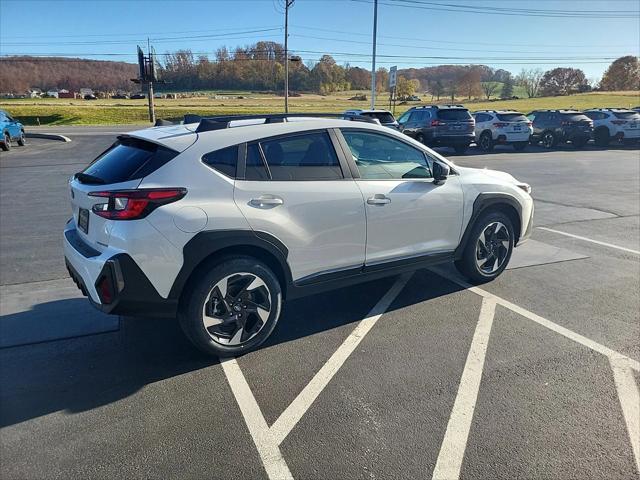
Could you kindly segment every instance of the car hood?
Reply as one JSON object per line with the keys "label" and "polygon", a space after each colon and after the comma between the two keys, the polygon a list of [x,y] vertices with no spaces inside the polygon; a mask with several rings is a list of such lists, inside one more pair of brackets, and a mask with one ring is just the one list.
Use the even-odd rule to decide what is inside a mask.
{"label": "car hood", "polygon": [[454,168],[464,176],[470,175],[473,176],[482,176],[501,181],[513,184],[517,184],[521,183],[514,177],[510,174],[505,172],[496,170],[492,170],[485,168],[484,169],[465,167],[461,167],[456,165]]}

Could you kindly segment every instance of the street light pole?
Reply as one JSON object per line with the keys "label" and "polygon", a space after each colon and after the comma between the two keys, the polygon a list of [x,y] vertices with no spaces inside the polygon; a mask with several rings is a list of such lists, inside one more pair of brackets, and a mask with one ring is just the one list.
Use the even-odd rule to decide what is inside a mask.
{"label": "street light pole", "polygon": [[289,8],[294,4],[294,0],[285,0],[285,34],[284,45],[285,67],[284,97],[285,99],[285,113],[289,112],[288,106],[289,86],[288,88],[289,78],[289,65],[288,42],[288,12]]}
{"label": "street light pole", "polygon": [[373,34],[373,47],[372,64],[371,79],[372,77],[371,86],[371,109],[375,109],[376,83],[376,48],[377,26],[377,14],[378,0],[374,0],[374,11]]}

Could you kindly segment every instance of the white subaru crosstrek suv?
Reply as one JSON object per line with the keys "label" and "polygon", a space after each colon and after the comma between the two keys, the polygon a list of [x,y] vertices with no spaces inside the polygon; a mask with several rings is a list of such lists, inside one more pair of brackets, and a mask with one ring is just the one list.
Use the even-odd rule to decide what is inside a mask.
{"label": "white subaru crosstrek suv", "polygon": [[530,136],[533,132],[532,124],[526,116],[520,112],[509,110],[482,110],[472,113],[475,120],[475,141],[477,146],[484,151],[490,151],[498,144],[512,144],[515,150],[520,151],[524,150],[529,143]]}
{"label": "white subaru crosstrek suv", "polygon": [[64,228],[64,253],[70,275],[96,308],[111,314],[177,316],[186,335],[199,349],[214,355],[237,355],[256,347],[266,340],[278,321],[284,300],[450,261],[474,283],[493,280],[505,269],[515,246],[523,242],[531,233],[533,209],[530,187],[504,172],[459,167],[408,136],[358,116],[348,119],[274,115],[208,118],[196,123],[156,127],[125,134],[69,182],[73,216]]}
{"label": "white subaru crosstrek suv", "polygon": [[594,132],[593,134],[594,142],[599,146],[607,146],[612,140],[627,143],[640,141],[640,113],[630,109],[611,108],[588,109],[583,113],[593,121]]}

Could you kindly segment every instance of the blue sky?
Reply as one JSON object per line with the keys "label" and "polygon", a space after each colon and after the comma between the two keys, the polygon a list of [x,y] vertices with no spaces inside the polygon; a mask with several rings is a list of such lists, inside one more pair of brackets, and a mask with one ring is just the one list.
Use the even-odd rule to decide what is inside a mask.
{"label": "blue sky", "polygon": [[[640,53],[639,0],[540,0],[525,2],[506,0],[434,0],[430,4],[423,0],[379,0],[378,23],[378,65],[388,67],[395,64],[400,68],[450,63],[480,63],[517,72],[524,68],[550,68],[556,66],[582,67],[588,77],[600,77],[610,62],[607,58]],[[283,41],[283,0],[252,0],[58,1],[0,0],[0,54],[61,54],[92,58],[135,61],[135,46],[150,37],[158,53],[185,48],[198,52],[213,52],[220,46],[247,45],[260,39]],[[290,49],[307,60],[317,60],[323,52],[332,53],[338,62],[370,67],[371,37],[373,10],[372,0],[297,0],[290,11]],[[507,15],[468,13],[433,3],[505,9]],[[579,19],[566,14],[562,18],[539,16],[555,10],[578,13]],[[512,15],[515,8],[529,8],[535,16]],[[590,11],[623,12],[616,19]]]}

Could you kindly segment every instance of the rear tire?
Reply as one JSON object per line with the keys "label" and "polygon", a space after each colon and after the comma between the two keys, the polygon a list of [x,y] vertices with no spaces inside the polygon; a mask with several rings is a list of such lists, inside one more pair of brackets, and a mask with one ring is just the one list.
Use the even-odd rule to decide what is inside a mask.
{"label": "rear tire", "polygon": [[478,146],[481,150],[485,152],[489,152],[493,150],[495,144],[494,143],[491,132],[483,132],[480,137]]}
{"label": "rear tire", "polygon": [[515,235],[511,220],[503,212],[496,211],[483,214],[478,218],[473,226],[463,252],[461,258],[455,261],[456,268],[468,279],[473,283],[485,283],[498,277],[507,266],[513,251]]}
{"label": "rear tire", "polygon": [[21,131],[20,137],[19,138],[17,142],[19,146],[24,147],[26,144],[26,139],[24,131]]}
{"label": "rear tire", "polygon": [[6,132],[3,136],[3,141],[0,145],[0,149],[1,147],[3,151],[9,151],[11,148],[11,139],[9,134],[7,133]]}
{"label": "rear tire", "polygon": [[255,349],[269,337],[275,327],[280,316],[282,305],[282,291],[279,281],[272,271],[264,264],[251,257],[226,257],[209,270],[202,273],[187,285],[188,296],[183,299],[179,313],[180,324],[185,334],[197,348],[210,356],[236,356]]}
{"label": "rear tire", "polygon": [[598,128],[594,133],[594,140],[596,145],[600,147],[607,147],[609,144],[611,139],[607,128]]}
{"label": "rear tire", "polygon": [[528,142],[514,142],[513,145],[514,150],[519,151],[524,151],[528,145],[530,143]]}
{"label": "rear tire", "polygon": [[456,154],[461,155],[465,153],[468,148],[469,145],[468,144],[464,144],[462,145],[456,145],[453,147]]}

